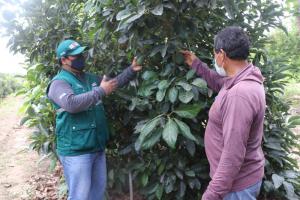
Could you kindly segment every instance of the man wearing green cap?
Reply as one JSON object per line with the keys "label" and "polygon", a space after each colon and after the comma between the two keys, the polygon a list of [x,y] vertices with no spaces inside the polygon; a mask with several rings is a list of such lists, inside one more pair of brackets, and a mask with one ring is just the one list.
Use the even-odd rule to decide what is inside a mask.
{"label": "man wearing green cap", "polygon": [[104,108],[101,101],[105,96],[110,94],[118,87],[122,87],[135,77],[137,71],[141,71],[142,67],[138,65],[135,57],[130,67],[126,68],[122,73],[115,78],[109,80],[105,77],[100,77],[96,75],[84,72],[85,60],[83,53],[86,47],[81,47],[80,44],[73,40],[66,40],[61,42],[56,50],[57,56],[62,67],[61,71],[53,78],[47,89],[47,95],[52,102],[56,110],[56,131],[57,145],[56,150],[63,167],[66,180],[68,187],[68,200],[102,200],[104,196],[106,184],[106,167],[105,148],[108,137],[108,128]]}

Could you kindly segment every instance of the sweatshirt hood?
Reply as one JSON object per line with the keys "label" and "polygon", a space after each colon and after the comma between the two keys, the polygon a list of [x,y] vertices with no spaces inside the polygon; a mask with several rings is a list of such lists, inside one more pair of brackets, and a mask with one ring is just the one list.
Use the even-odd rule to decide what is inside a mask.
{"label": "sweatshirt hood", "polygon": [[259,68],[255,66],[251,63],[247,66],[247,67],[242,70],[236,75],[234,77],[228,78],[228,80],[226,84],[226,88],[229,89],[238,83],[242,81],[253,81],[257,82],[261,84],[264,82],[264,78]]}

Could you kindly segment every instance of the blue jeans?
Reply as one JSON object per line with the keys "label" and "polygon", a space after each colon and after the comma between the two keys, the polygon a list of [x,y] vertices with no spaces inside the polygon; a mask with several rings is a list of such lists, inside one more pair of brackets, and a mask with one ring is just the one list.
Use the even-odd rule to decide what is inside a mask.
{"label": "blue jeans", "polygon": [[64,174],[67,183],[68,189],[68,200],[103,200],[106,187],[107,176],[106,161],[105,152],[98,152],[94,153],[86,154],[75,156],[58,156],[63,166]]}
{"label": "blue jeans", "polygon": [[241,191],[233,192],[230,193],[225,196],[223,200],[256,200],[257,196],[259,195],[262,182],[263,181],[259,181],[259,182]]}

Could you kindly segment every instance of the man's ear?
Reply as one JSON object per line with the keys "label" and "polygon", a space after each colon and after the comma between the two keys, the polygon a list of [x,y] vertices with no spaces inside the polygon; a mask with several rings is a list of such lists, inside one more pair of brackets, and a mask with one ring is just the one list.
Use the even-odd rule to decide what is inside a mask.
{"label": "man's ear", "polygon": [[66,62],[66,59],[68,58],[62,57],[60,60],[60,61],[63,66]]}
{"label": "man's ear", "polygon": [[220,51],[222,54],[222,58],[224,61],[227,57],[226,53],[222,48]]}

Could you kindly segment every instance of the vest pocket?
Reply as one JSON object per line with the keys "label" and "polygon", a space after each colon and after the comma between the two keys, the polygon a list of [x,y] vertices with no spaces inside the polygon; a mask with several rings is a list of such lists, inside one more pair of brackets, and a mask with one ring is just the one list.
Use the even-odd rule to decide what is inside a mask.
{"label": "vest pocket", "polygon": [[65,133],[67,132],[60,132],[56,134],[57,146],[58,150],[59,149],[69,148],[71,144],[71,142],[68,138],[68,134]]}
{"label": "vest pocket", "polygon": [[81,113],[81,116],[73,116],[73,121],[71,129],[72,129],[71,142],[71,149],[81,151],[92,150],[98,147],[99,143],[97,138],[96,123],[93,119],[88,116],[84,117],[84,113]]}

